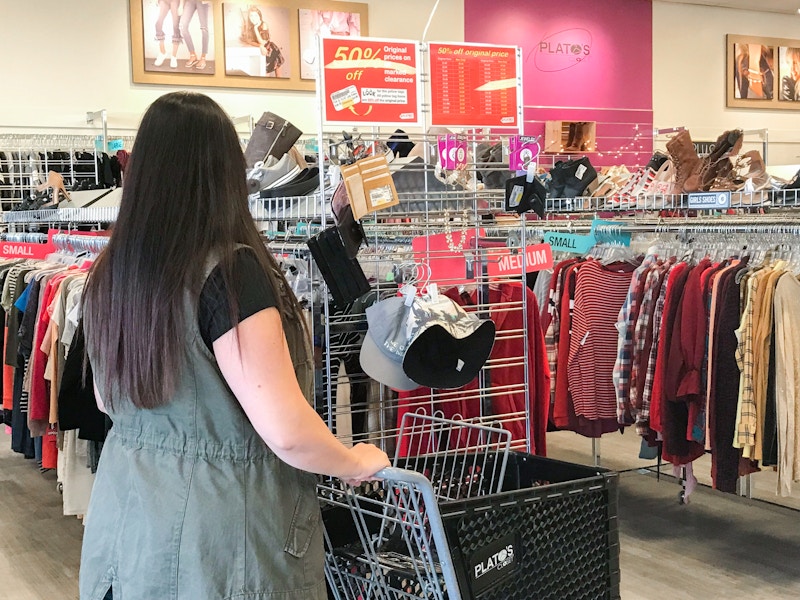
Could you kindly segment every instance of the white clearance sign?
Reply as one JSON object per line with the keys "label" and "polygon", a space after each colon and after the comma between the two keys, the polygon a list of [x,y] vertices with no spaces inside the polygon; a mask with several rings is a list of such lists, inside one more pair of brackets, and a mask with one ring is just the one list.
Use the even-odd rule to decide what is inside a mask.
{"label": "white clearance sign", "polygon": [[510,277],[551,268],[553,264],[552,247],[548,244],[538,244],[525,247],[524,253],[518,249],[503,248],[490,254],[488,265],[488,274],[492,277]]}

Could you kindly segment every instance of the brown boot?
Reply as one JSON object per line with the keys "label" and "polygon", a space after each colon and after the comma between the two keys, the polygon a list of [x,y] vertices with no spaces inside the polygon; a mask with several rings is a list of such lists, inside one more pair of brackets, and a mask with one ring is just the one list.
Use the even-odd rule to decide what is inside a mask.
{"label": "brown boot", "polygon": [[578,136],[578,128],[580,124],[576,122],[570,122],[569,127],[569,135],[567,144],[566,151],[578,151],[580,146],[576,143]]}
{"label": "brown boot", "polygon": [[675,180],[672,194],[680,194],[686,192],[699,191],[700,187],[699,177],[694,185],[688,185],[690,177],[699,173],[701,162],[695,150],[689,132],[686,130],[681,131],[667,142],[666,147],[675,168]]}
{"label": "brown boot", "polygon": [[[724,178],[730,171],[732,167],[729,157],[737,155],[741,149],[743,141],[743,134],[742,130],[731,130],[723,132],[718,138],[710,154],[706,158],[702,159],[703,163],[701,171],[699,184],[703,190],[709,190],[716,180],[720,178]],[[691,185],[697,185],[697,182],[691,181]]]}
{"label": "brown boot", "polygon": [[766,170],[766,166],[760,153],[756,149],[745,153],[742,157],[744,161],[747,161],[747,171],[741,174],[746,183],[750,179],[755,190],[761,190],[768,186],[769,180],[769,176]]}

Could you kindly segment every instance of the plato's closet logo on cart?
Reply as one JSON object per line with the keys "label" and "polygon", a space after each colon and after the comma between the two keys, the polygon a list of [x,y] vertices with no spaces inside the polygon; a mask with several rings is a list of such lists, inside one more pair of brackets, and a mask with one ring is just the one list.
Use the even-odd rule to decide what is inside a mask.
{"label": "plato's closet logo on cart", "polygon": [[515,534],[510,534],[489,544],[474,554],[469,562],[471,571],[471,585],[473,593],[477,595],[490,588],[514,572],[519,563],[520,557],[517,550],[520,546]]}
{"label": "plato's closet logo on cart", "polygon": [[515,554],[513,544],[508,546],[489,557],[485,561],[475,565],[475,579],[479,579],[493,571],[500,571],[514,563],[514,558]]}
{"label": "plato's closet logo on cart", "polygon": [[562,71],[576,66],[589,59],[592,53],[592,35],[588,30],[581,28],[573,28],[550,34],[543,38],[534,49],[534,64],[538,70],[546,72]]}

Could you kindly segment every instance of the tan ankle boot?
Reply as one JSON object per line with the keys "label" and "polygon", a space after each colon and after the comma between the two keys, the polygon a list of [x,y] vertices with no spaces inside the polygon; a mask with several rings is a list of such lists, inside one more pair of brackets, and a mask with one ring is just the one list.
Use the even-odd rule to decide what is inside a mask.
{"label": "tan ankle boot", "polygon": [[699,191],[700,186],[699,181],[694,185],[687,185],[687,181],[693,174],[697,174],[701,166],[701,162],[694,148],[689,132],[684,129],[667,142],[666,148],[669,153],[675,169],[675,179],[672,194],[680,194],[686,192]]}

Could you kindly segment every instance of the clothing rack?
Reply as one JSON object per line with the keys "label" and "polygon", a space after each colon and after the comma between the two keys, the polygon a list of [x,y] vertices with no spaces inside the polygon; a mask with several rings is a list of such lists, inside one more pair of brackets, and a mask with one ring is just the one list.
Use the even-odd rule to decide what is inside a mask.
{"label": "clothing rack", "polygon": [[[788,215],[782,217],[772,216],[759,217],[757,222],[736,217],[697,219],[685,219],[620,220],[614,223],[604,223],[595,227],[594,232],[601,240],[604,235],[617,236],[623,233],[632,233],[674,234],[686,244],[711,242],[718,237],[741,236],[766,236],[768,241],[765,247],[774,247],[790,253],[796,246],[795,238],[800,237],[800,215]],[[739,477],[737,493],[744,497],[753,498],[753,473]],[[592,439],[592,455],[596,465],[601,463],[600,439]],[[680,501],[684,502],[686,486],[684,467],[679,478],[681,486]],[[752,244],[752,240],[745,238],[747,245],[740,250]],[[649,470],[655,467],[644,467]]]}
{"label": "clothing rack", "polygon": [[47,234],[43,233],[28,233],[24,232],[20,233],[14,233],[4,232],[0,234],[0,240],[9,242],[26,243],[47,243],[49,238]]}
{"label": "clothing rack", "polygon": [[53,243],[59,252],[69,254],[73,253],[78,254],[82,254],[87,253],[91,255],[97,255],[106,247],[109,241],[109,237],[105,236],[96,236],[73,234],[55,234],[52,238]]}

